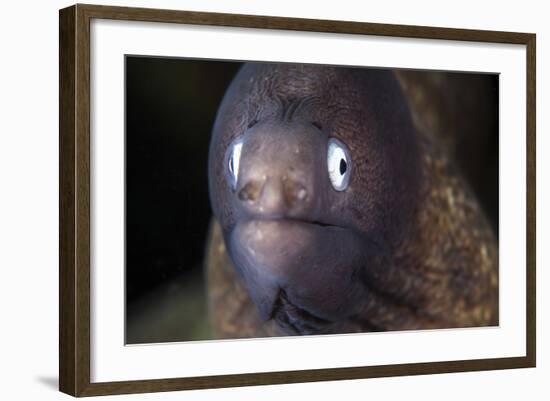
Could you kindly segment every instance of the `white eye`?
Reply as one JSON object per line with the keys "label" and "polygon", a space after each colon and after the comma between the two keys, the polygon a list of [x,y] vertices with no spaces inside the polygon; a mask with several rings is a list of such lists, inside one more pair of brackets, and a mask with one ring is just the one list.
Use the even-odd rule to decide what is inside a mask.
{"label": "white eye", "polygon": [[228,158],[227,159],[227,169],[230,180],[230,183],[233,189],[235,189],[237,184],[239,171],[239,167],[242,148],[243,144],[242,139],[238,139],[230,145]]}
{"label": "white eye", "polygon": [[351,170],[351,157],[346,145],[337,139],[331,138],[328,143],[327,162],[329,177],[333,187],[337,191],[343,191],[348,187]]}

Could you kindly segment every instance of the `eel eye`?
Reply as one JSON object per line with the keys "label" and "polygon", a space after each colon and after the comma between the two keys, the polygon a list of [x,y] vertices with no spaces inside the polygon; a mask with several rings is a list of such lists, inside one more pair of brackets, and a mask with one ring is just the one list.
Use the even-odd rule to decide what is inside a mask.
{"label": "eel eye", "polygon": [[229,148],[227,160],[227,169],[230,183],[232,188],[235,189],[237,185],[239,170],[240,159],[242,150],[243,142],[241,138],[239,138],[232,142]]}
{"label": "eel eye", "polygon": [[351,170],[351,156],[348,149],[344,143],[335,138],[330,138],[328,143],[327,162],[328,171],[330,180],[333,187],[336,191],[343,191],[348,188]]}

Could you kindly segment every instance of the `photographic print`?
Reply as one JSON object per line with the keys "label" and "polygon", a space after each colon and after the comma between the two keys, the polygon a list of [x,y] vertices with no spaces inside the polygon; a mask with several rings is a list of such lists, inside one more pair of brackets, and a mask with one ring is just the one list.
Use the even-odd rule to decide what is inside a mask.
{"label": "photographic print", "polygon": [[67,394],[83,396],[354,379],[534,367],[536,363],[535,188],[536,34],[267,16],[85,5],[79,4],[60,10],[59,31],[60,108],[59,389]]}
{"label": "photographic print", "polygon": [[284,63],[240,62],[126,55],[125,63],[125,238],[126,344],[137,344],[203,340],[356,333],[493,326],[499,325],[498,223],[499,214],[499,75],[494,74]]}

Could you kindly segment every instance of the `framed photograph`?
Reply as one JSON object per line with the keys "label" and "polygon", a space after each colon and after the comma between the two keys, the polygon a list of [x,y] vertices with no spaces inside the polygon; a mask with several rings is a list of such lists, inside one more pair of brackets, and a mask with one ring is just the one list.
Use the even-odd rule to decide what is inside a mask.
{"label": "framed photograph", "polygon": [[84,396],[534,367],[536,359],[535,276],[535,34],[85,5],[77,5],[60,10],[60,391],[75,396]]}

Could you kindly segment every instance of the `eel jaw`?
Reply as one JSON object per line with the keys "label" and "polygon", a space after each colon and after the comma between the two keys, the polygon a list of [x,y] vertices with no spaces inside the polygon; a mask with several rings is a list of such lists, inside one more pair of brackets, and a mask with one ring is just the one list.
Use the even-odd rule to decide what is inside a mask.
{"label": "eel jaw", "polygon": [[319,317],[296,305],[291,302],[286,294],[285,290],[281,289],[275,301],[271,314],[271,319],[275,321],[287,334],[296,335],[311,335],[327,333],[334,323],[324,318]]}
{"label": "eel jaw", "polygon": [[289,333],[311,334],[327,332],[333,325],[355,311],[364,290],[360,282],[354,278],[354,274],[369,258],[370,244],[366,238],[355,230],[314,221],[283,218],[281,219],[245,220],[238,222],[234,229],[226,237],[227,246],[234,265],[263,320],[273,319]]}

